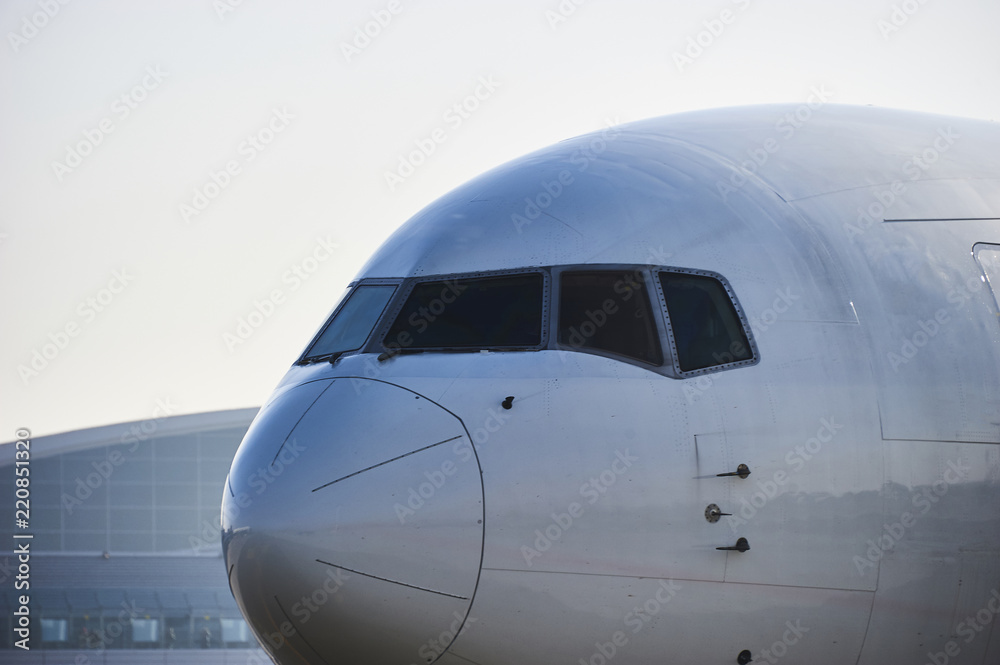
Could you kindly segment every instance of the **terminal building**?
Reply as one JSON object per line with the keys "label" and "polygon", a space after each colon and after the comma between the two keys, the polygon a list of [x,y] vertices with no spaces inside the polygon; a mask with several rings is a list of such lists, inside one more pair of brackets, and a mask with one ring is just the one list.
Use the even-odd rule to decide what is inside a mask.
{"label": "terminal building", "polygon": [[[270,662],[251,634],[231,595],[222,556],[220,537],[220,506],[226,477],[237,448],[258,409],[244,409],[151,419],[30,439],[30,521],[27,529],[16,529],[14,486],[15,445],[0,445],[0,485],[9,489],[0,509],[0,536],[8,543],[30,542],[30,591],[15,589],[18,566],[13,543],[0,558],[0,662],[12,665],[23,663],[94,664],[265,664]],[[16,647],[16,612],[20,595],[29,594],[30,652]],[[15,532],[32,538],[14,539]]]}

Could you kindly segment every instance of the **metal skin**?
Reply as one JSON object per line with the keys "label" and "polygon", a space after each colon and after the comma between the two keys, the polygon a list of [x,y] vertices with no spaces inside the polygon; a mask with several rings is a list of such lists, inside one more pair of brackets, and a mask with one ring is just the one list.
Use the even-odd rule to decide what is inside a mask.
{"label": "metal skin", "polygon": [[[805,105],[749,107],[690,113],[628,124],[560,143],[495,169],[446,195],[402,226],[369,261],[355,281],[571,265],[662,266],[712,271],[726,277],[750,327],[759,362],[685,374],[675,369],[661,314],[659,331],[667,360],[661,369],[558,346],[554,330],[558,297],[547,301],[550,325],[545,351],[380,354],[392,303],[363,349],[330,362],[293,366],[257,417],[234,459],[223,504],[224,550],[233,593],[255,634],[277,664],[592,664],[784,662],[817,665],[909,663],[1000,664],[1000,312],[989,283],[1000,243],[1000,128],[987,122],[868,108]],[[743,463],[751,475],[724,475]]]}

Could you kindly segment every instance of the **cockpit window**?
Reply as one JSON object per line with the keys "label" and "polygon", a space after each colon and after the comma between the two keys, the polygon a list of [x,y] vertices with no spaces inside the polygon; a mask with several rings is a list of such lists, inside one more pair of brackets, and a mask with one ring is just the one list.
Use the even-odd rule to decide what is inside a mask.
{"label": "cockpit window", "polygon": [[973,248],[973,253],[982,271],[986,282],[994,295],[994,299],[1000,313],[1000,245],[981,243],[977,243]]}
{"label": "cockpit window", "polygon": [[[347,352],[377,353],[380,363],[406,351],[509,351],[559,349],[578,351],[632,364],[674,378],[756,364],[760,359],[745,316],[726,278],[712,271],[666,266],[605,264],[522,268],[462,274],[401,278],[368,278],[347,291],[345,297],[298,362],[304,364],[335,359]],[[992,245],[976,255],[993,282],[997,253]],[[550,299],[558,312],[550,317]]]}
{"label": "cockpit window", "polygon": [[540,346],[542,342],[542,328],[545,279],[541,273],[532,272],[518,274],[467,278],[463,277],[416,283],[407,298],[382,342],[388,349],[520,349]]}
{"label": "cockpit window", "polygon": [[396,289],[396,285],[374,284],[363,284],[354,288],[347,299],[330,320],[303,357],[304,362],[315,361],[360,348],[365,342]]}
{"label": "cockpit window", "polygon": [[601,351],[659,366],[663,361],[662,352],[642,271],[616,270],[597,271],[568,271],[562,273],[560,282],[558,340],[560,344],[579,350]]}
{"label": "cockpit window", "polygon": [[742,361],[752,360],[754,355],[742,322],[731,298],[722,282],[710,276],[678,272],[660,272],[659,276],[669,319],[668,331],[676,350],[679,371],[686,372]]}

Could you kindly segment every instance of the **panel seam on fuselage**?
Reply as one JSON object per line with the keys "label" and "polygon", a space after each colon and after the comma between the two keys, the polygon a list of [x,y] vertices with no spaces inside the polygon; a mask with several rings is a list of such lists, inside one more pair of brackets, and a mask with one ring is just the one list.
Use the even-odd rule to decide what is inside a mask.
{"label": "panel seam on fuselage", "polygon": [[484,571],[505,572],[533,574],[572,575],[628,579],[649,579],[653,580],[664,579],[692,582],[701,582],[715,584],[732,584],[786,588],[807,589],[851,592],[868,593],[874,594],[876,590],[835,587],[810,586],[787,584],[782,584],[720,580],[714,580],[680,577],[664,577],[652,575],[627,575],[604,573],[593,573],[572,571],[531,570],[487,567],[482,567]]}

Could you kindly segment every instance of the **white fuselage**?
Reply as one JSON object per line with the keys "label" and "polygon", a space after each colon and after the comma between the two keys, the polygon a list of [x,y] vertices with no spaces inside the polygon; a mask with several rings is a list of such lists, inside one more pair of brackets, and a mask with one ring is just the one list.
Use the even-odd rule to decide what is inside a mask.
{"label": "white fuselage", "polygon": [[[863,108],[766,106],[686,114],[617,127],[561,143],[483,175],[423,210],[386,242],[352,284],[396,287],[359,347],[294,365],[250,429],[233,464],[223,505],[224,546],[233,591],[248,621],[276,662],[411,664],[693,663],[784,662],[817,665],[911,663],[1000,664],[1000,157],[1000,130],[989,123]],[[392,325],[411,287],[430,281],[506,274],[536,273],[544,282],[540,340],[530,348],[414,348]],[[588,270],[633,276],[650,295],[662,363],[640,362],[570,342],[563,324],[569,273]],[[679,357],[682,332],[660,276],[672,269],[721,277],[748,337],[746,358],[688,372]],[[625,303],[611,297],[603,312],[586,310],[596,330]],[[408,322],[419,329],[441,314],[430,309]]]}

